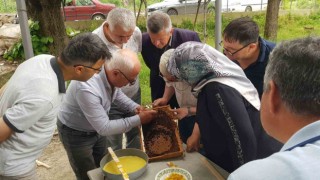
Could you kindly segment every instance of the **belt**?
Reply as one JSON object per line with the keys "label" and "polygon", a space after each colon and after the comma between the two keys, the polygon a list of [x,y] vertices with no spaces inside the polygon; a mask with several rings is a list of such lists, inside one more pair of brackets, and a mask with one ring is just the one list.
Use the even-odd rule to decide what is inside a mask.
{"label": "belt", "polygon": [[69,127],[64,124],[59,120],[57,120],[57,123],[58,127],[59,127],[63,130],[67,130],[72,132],[72,134],[83,136],[93,136],[99,134],[96,132],[90,132],[80,131]]}

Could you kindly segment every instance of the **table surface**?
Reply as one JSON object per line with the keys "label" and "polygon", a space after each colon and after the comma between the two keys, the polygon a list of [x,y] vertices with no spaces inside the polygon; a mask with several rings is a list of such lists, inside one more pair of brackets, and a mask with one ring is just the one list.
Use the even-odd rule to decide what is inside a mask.
{"label": "table surface", "polygon": [[[229,174],[224,170],[197,152],[187,153],[185,152],[183,156],[178,158],[172,158],[160,161],[150,162],[148,164],[147,170],[145,171],[143,175],[136,179],[143,180],[153,180],[158,172],[163,169],[168,168],[167,164],[165,163],[169,162],[172,162],[179,167],[185,169],[191,173],[193,180],[214,180],[218,179],[214,174],[210,168],[216,169],[222,176],[225,180]],[[92,170],[87,173],[90,179],[91,180],[102,180],[106,179],[103,174],[103,173],[100,168],[95,168],[97,169]],[[211,167],[208,167],[208,163],[209,165]]]}

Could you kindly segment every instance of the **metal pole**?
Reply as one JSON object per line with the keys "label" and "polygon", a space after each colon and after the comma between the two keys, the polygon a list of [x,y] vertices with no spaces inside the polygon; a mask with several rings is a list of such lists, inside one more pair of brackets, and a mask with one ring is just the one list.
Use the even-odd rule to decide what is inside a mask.
{"label": "metal pole", "polygon": [[216,0],[215,3],[215,48],[219,51],[221,51],[221,47],[219,46],[219,42],[221,42],[221,36],[222,20],[221,10],[222,8],[222,1],[220,0]]}
{"label": "metal pole", "polygon": [[25,58],[28,59],[34,56],[33,49],[32,45],[30,32],[28,22],[27,11],[26,7],[25,0],[16,0],[18,16],[20,25],[21,33],[22,37],[22,41],[25,55]]}

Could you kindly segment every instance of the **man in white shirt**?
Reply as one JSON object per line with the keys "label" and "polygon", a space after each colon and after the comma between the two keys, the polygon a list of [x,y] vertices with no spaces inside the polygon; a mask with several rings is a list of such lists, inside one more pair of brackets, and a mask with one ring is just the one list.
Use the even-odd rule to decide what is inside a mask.
{"label": "man in white shirt", "polygon": [[77,36],[71,40],[60,56],[56,58],[51,55],[39,55],[29,59],[19,65],[15,72],[8,82],[6,86],[0,90],[0,127],[0,179],[11,180],[15,179],[32,180],[37,179],[35,161],[41,154],[43,150],[50,142],[56,126],[56,117],[63,97],[66,91],[65,82],[69,80],[86,81],[96,73],[100,72],[105,59],[111,58],[111,55],[105,45],[97,35],[90,33],[85,33]]}
{"label": "man in white shirt", "polygon": [[[116,8],[110,11],[105,22],[99,27],[92,32],[96,34],[104,41],[111,53],[113,53],[117,50],[122,49],[129,49],[136,53],[141,52],[141,42],[142,37],[140,29],[136,25],[136,20],[133,12],[127,9],[123,8]],[[136,82],[133,84],[129,84],[121,88],[124,93],[130,98],[138,104],[141,104],[141,94],[139,78],[138,76]],[[134,128],[126,133],[127,143],[126,147],[131,148],[140,148],[140,137],[138,128]],[[107,146],[111,146],[114,150],[118,149],[122,149],[122,139],[123,133],[119,134],[109,135],[107,138]],[[110,109],[109,116],[110,120],[128,117],[132,116],[134,114],[123,112],[119,106],[112,104],[111,111]]]}
{"label": "man in white shirt", "polygon": [[228,180],[264,180],[275,179],[284,180],[301,180],[318,179],[320,176],[320,162],[318,158],[320,154],[320,79],[319,81],[320,73],[320,37],[308,37],[284,42],[277,45],[271,54],[264,78],[264,90],[261,103],[261,118],[262,124],[267,133],[285,144],[280,151],[264,159],[249,162],[236,170],[229,176]]}

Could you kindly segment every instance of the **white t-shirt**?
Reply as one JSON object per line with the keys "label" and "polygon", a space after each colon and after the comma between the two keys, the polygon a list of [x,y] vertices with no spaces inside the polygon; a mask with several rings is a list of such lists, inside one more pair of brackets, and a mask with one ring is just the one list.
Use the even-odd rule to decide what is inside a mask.
{"label": "white t-shirt", "polygon": [[173,87],[174,87],[175,91],[176,98],[178,103],[180,107],[196,107],[197,105],[197,100],[191,92],[191,86],[190,86],[184,82],[180,82],[180,81],[178,82],[166,82],[166,86]]}
{"label": "white t-shirt", "polygon": [[[56,126],[56,118],[60,103],[61,105],[63,94],[65,93],[65,87],[61,87],[64,91],[63,93],[59,93],[59,84],[64,86],[63,76],[59,68],[54,70],[49,60],[54,57],[50,55],[40,55],[32,58],[19,65],[14,74],[8,82],[3,94],[0,97],[0,114],[8,125],[14,132],[9,138],[0,144],[0,175],[9,176],[15,176],[24,174],[32,170],[35,166],[35,160],[41,155],[42,151],[50,142]],[[57,67],[56,61],[54,61],[56,66]]]}
{"label": "white t-shirt", "polygon": [[[129,39],[127,43],[123,44],[123,49],[129,49],[137,53],[141,52],[142,46],[142,35],[140,29],[137,27],[136,27],[134,32],[130,39]],[[104,41],[108,48],[111,53],[111,54],[120,48],[107,40],[105,36],[103,31],[103,27],[105,23],[102,24],[102,25],[92,32],[96,34]],[[130,98],[137,94],[138,91],[140,86],[139,77],[137,77],[137,79],[134,85],[129,85],[129,84],[121,88],[122,91]]]}

